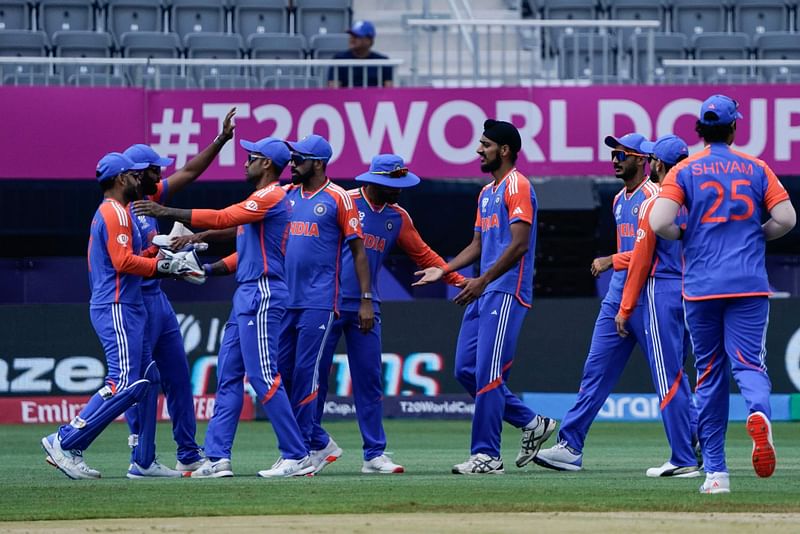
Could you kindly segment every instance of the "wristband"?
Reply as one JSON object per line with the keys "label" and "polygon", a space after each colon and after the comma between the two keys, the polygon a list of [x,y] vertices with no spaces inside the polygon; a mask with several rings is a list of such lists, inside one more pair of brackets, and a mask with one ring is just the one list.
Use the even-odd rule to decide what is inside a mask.
{"label": "wristband", "polygon": [[206,276],[212,276],[212,265],[207,263],[202,266]]}
{"label": "wristband", "polygon": [[230,138],[229,137],[225,137],[224,134],[220,133],[214,140],[213,143],[223,146]]}
{"label": "wristband", "polygon": [[363,300],[372,300],[373,298],[373,294],[370,292],[364,292],[366,293],[362,293],[361,298]]}

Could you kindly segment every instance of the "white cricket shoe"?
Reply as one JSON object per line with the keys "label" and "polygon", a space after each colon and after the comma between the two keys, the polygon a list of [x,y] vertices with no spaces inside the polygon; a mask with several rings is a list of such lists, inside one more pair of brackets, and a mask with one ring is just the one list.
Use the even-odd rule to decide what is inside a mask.
{"label": "white cricket shoe", "polygon": [[210,478],[233,477],[234,475],[231,464],[231,459],[223,458],[216,461],[214,461],[207,459],[195,470],[189,475],[193,478]]}
{"label": "white cricket shoe", "polygon": [[177,478],[182,476],[182,472],[166,467],[155,459],[148,468],[142,468],[139,464],[135,463],[130,464],[129,469],[126,475],[128,479],[156,478]]}
{"label": "white cricket shoe", "polygon": [[655,478],[660,477],[687,478],[692,478],[699,477],[701,474],[697,466],[689,466],[679,467],[668,461],[659,467],[648,468],[646,472],[646,476]]}
{"label": "white cricket shoe", "polygon": [[314,465],[311,463],[309,455],[298,460],[279,458],[276,462],[270,469],[259,471],[258,476],[264,478],[272,478],[302,476],[308,475],[310,476],[314,474]]}
{"label": "white cricket shoe", "polygon": [[483,453],[480,453],[475,455],[471,455],[468,460],[462,463],[454,465],[452,469],[453,474],[477,475],[488,474],[492,474],[497,475],[504,474],[504,468],[502,460],[500,457],[495,458]]}
{"label": "white cricket shoe", "polygon": [[536,464],[546,468],[563,471],[577,471],[582,469],[582,455],[567,445],[566,441],[562,441],[548,449],[540,449],[533,460]]}
{"label": "white cricket shoe", "polygon": [[517,467],[521,468],[531,462],[543,444],[550,436],[554,431],[556,427],[556,420],[538,415],[537,415],[529,426],[522,429],[521,446],[515,462]]}
{"label": "white cricket shoe", "polygon": [[100,472],[89,467],[85,462],[83,458],[82,451],[76,450],[67,451],[61,448],[60,439],[57,433],[53,433],[41,439],[41,444],[47,455],[46,460],[49,464],[55,467],[61,471],[69,478],[77,480],[80,479],[97,479],[101,478]]}
{"label": "white cricket shoe", "polygon": [[338,460],[342,456],[343,451],[331,437],[328,443],[323,449],[309,452],[309,457],[314,469],[313,473],[317,474],[323,470],[325,466]]}
{"label": "white cricket shoe", "polygon": [[406,472],[403,466],[394,463],[389,457],[384,454],[368,460],[364,461],[362,466],[361,473],[397,474]]}
{"label": "white cricket shoe", "polygon": [[204,465],[206,461],[206,458],[202,457],[200,459],[194,462],[188,463],[182,463],[181,461],[177,461],[175,469],[180,472],[184,473],[184,476],[190,476],[186,473],[191,473],[195,471]]}
{"label": "white cricket shoe", "polygon": [[747,431],[753,441],[753,446],[751,459],[753,467],[757,475],[764,478],[769,477],[774,473],[776,466],[776,455],[772,437],[771,424],[769,420],[765,414],[757,411],[749,415],[747,419],[746,426]]}
{"label": "white cricket shoe", "polygon": [[730,493],[730,487],[729,474],[726,472],[712,472],[706,474],[706,478],[704,482],[700,487],[699,491],[703,494],[711,494]]}

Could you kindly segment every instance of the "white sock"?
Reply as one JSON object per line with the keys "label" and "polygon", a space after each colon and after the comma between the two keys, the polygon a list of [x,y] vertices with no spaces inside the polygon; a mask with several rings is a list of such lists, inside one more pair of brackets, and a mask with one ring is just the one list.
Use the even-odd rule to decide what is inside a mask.
{"label": "white sock", "polygon": [[535,429],[538,424],[540,416],[537,415],[527,424],[522,428],[525,430],[531,430]]}

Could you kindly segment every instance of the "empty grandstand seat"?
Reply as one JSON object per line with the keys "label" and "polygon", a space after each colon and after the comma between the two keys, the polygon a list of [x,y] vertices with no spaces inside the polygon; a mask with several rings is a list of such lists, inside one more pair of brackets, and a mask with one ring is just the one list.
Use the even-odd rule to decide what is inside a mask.
{"label": "empty grandstand seat", "polygon": [[[244,46],[241,36],[237,34],[227,34],[202,32],[187,34],[184,40],[187,48],[187,58],[226,59],[241,59]],[[228,87],[250,87],[249,82],[241,81],[243,69],[237,66],[227,66],[210,65],[206,66],[192,66],[189,70],[201,87],[223,88]]]}
{"label": "empty grandstand seat", "polygon": [[559,79],[569,79],[607,80],[615,74],[615,55],[611,37],[605,34],[582,34],[576,33],[571,35],[564,34],[560,37],[558,49],[559,63]]}
{"label": "empty grandstand seat", "polygon": [[56,31],[85,31],[94,29],[94,6],[91,0],[40,0],[38,10],[38,27],[52,37]]}
{"label": "empty grandstand seat", "polygon": [[225,21],[226,17],[223,5],[220,0],[171,0],[171,18],[172,30],[182,38],[191,33],[220,33],[226,31]]}
{"label": "empty grandstand seat", "polygon": [[733,27],[735,32],[741,32],[752,36],[766,32],[789,31],[789,6],[780,1],[772,0],[735,0],[732,2],[734,23]]}
{"label": "empty grandstand seat", "polygon": [[725,32],[727,28],[725,3],[720,0],[666,0],[672,7],[672,30],[676,32],[691,35],[706,33]]}
{"label": "empty grandstand seat", "polygon": [[261,83],[262,87],[267,88],[295,89],[296,88],[319,88],[323,87],[323,81],[319,76],[299,75],[282,75],[280,76],[268,76],[262,79]]}
{"label": "empty grandstand seat", "polygon": [[[689,47],[689,41],[687,36],[683,34],[658,32],[653,34],[654,46],[654,58],[653,79],[654,83],[670,83],[681,82],[686,83],[691,77],[691,69],[664,68],[663,59],[686,59],[687,51]],[[633,34],[630,41],[630,50],[632,61],[632,73],[637,83],[647,83],[648,67],[647,44],[648,34]]]}
{"label": "empty grandstand seat", "polygon": [[[666,30],[665,21],[665,10],[663,5],[659,2],[651,0],[608,0],[609,20],[656,20],[662,23],[661,28],[653,28],[653,32],[663,32]],[[621,33],[622,43],[628,43],[632,34],[648,31],[640,28],[621,28],[614,30],[617,33]]]}
{"label": "empty grandstand seat", "polygon": [[340,33],[336,34],[316,35],[310,39],[310,48],[311,56],[315,59],[330,59],[336,54],[347,50],[349,46],[349,34],[345,33]]}
{"label": "empty grandstand seat", "polygon": [[11,30],[30,29],[31,19],[31,5],[25,0],[2,0],[0,3],[0,30]]}
{"label": "empty grandstand seat", "polygon": [[289,30],[289,21],[288,0],[232,0],[231,5],[233,9],[233,31],[241,35],[245,39],[254,34],[287,34]]}
{"label": "empty grandstand seat", "polygon": [[[800,37],[797,33],[781,32],[768,32],[755,35],[754,46],[757,59],[800,59]],[[759,67],[760,76],[770,82],[781,81],[795,81],[800,80],[800,67]]]}
{"label": "empty grandstand seat", "polygon": [[[597,4],[596,0],[540,0],[543,8],[542,11],[544,19],[597,19]],[[595,31],[585,28],[576,30],[569,27],[560,27],[558,28],[548,28],[546,33],[550,51],[554,52],[560,41],[561,35],[570,35],[575,31],[582,33],[589,33]]]}
{"label": "empty grandstand seat", "polygon": [[[251,59],[304,59],[307,44],[303,35],[288,35],[276,33],[251,34],[247,41]],[[306,71],[306,67],[285,67],[259,66],[253,68],[253,74],[262,80],[269,77],[294,76],[304,75]]]}
{"label": "empty grandstand seat", "polygon": [[[182,48],[179,37],[174,33],[148,32],[124,32],[120,38],[120,44],[123,57],[134,58],[179,58]],[[175,78],[186,78],[180,75],[180,67],[167,65],[160,66],[150,65],[132,65],[126,70],[134,85],[144,85],[148,87],[176,86]],[[184,82],[178,86],[187,86]]]}
{"label": "empty grandstand seat", "polygon": [[[0,31],[0,56],[12,56],[16,57],[29,56],[46,57],[48,53],[48,42],[47,35],[43,32],[37,32],[26,30],[9,30]],[[45,64],[12,64],[5,63],[0,65],[0,74],[3,80],[14,80],[18,83],[32,83],[34,78],[43,76],[49,72],[49,66]],[[6,83],[16,83],[13,81],[3,82]]]}
{"label": "empty grandstand seat", "polygon": [[296,27],[296,32],[305,36],[309,39],[314,35],[346,32],[350,28],[351,18],[351,0],[294,0]]}
{"label": "empty grandstand seat", "polygon": [[[695,59],[749,59],[750,38],[747,34],[739,33],[730,34],[726,33],[704,33],[696,35],[692,38],[692,46]],[[701,82],[720,83],[743,82],[749,78],[750,67],[731,67],[715,66],[713,67],[696,67],[697,76]]]}
{"label": "empty grandstand seat", "polygon": [[[88,31],[59,31],[54,34],[52,40],[56,57],[71,57],[94,58],[111,57],[112,40],[110,34]],[[111,65],[105,64],[70,64],[66,65],[56,65],[56,72],[61,74],[67,83],[85,85],[122,85],[113,74]]]}
{"label": "empty grandstand seat", "polygon": [[121,35],[127,32],[156,32],[162,30],[162,13],[161,0],[108,0],[107,11],[107,28],[119,45]]}

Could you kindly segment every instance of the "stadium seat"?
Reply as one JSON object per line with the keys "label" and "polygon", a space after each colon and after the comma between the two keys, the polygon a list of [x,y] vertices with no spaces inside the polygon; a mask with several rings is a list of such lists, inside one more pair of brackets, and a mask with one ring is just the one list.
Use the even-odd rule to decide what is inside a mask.
{"label": "stadium seat", "polygon": [[[247,41],[251,59],[304,59],[307,46],[305,38],[301,35],[288,35],[276,33],[251,34]],[[304,75],[306,69],[302,67],[276,67],[262,66],[253,68],[253,74],[262,81],[269,77],[295,76]]]}
{"label": "stadium seat", "polygon": [[121,35],[127,32],[160,32],[162,28],[162,21],[163,17],[161,4],[161,0],[108,0],[106,28],[115,39],[116,43],[120,44]]}
{"label": "stadium seat", "polygon": [[[188,58],[227,59],[241,59],[244,46],[241,36],[237,34],[230,34],[200,32],[187,34],[184,40],[186,45]],[[208,66],[193,66],[188,70],[202,88],[231,88],[250,87],[249,77],[242,75],[243,68],[235,66]]]}
{"label": "stadium seat", "polygon": [[[547,1],[541,0],[543,7],[542,11],[544,19],[597,19],[597,4],[596,0],[557,0]],[[569,27],[562,27],[560,28],[549,28],[546,33],[547,37],[548,47],[551,53],[555,53],[556,49],[559,44],[562,35],[570,35],[576,30]],[[595,33],[591,30],[585,29],[581,29],[577,32],[584,33]]]}
{"label": "stadium seat", "polygon": [[[9,29],[0,31],[0,56],[29,56],[46,57],[48,53],[48,42],[47,35],[43,32],[37,32],[26,30],[19,30]],[[34,84],[34,78],[38,78],[46,75],[50,69],[49,65],[41,64],[0,64],[0,73],[5,83],[16,84]]]}
{"label": "stadium seat", "polygon": [[56,31],[85,31],[94,29],[94,7],[91,0],[40,0],[38,11],[38,29],[45,31],[52,38]]}
{"label": "stadium seat", "polygon": [[172,31],[176,32],[181,38],[185,38],[189,33],[221,33],[226,31],[226,15],[222,2],[218,0],[171,0],[171,17]]}
{"label": "stadium seat", "polygon": [[789,31],[789,7],[781,1],[771,0],[736,0],[732,3],[733,9],[734,31],[745,33],[752,36],[766,32]]}
{"label": "stadium seat", "polygon": [[[768,32],[755,35],[754,46],[757,59],[800,59],[800,37],[797,33],[779,32]],[[786,81],[792,81],[797,82],[800,78],[800,67],[761,67],[758,72],[767,82]]]}
{"label": "stadium seat", "polygon": [[[686,84],[691,76],[691,69],[664,69],[663,64],[663,59],[686,59],[689,41],[685,34],[654,32],[654,60],[653,81],[660,84],[681,82]],[[648,67],[647,46],[648,34],[636,34],[631,37],[630,44],[630,50],[632,61],[632,73],[636,82],[642,84],[647,82]]]}
{"label": "stadium seat", "polygon": [[316,35],[310,39],[310,50],[311,56],[315,59],[330,59],[336,54],[347,50],[349,45],[349,34],[345,33],[336,34]]}
{"label": "stadium seat", "polygon": [[565,33],[561,36],[558,49],[559,65],[559,79],[586,79],[594,81],[608,81],[615,73],[615,53],[612,43],[612,39],[606,34],[580,34],[576,33],[571,35]]}
{"label": "stadium seat", "polygon": [[[138,31],[123,33],[119,40],[123,57],[134,58],[179,58],[182,47],[177,34],[173,33],[149,32]],[[186,80],[185,76],[180,76],[180,66],[157,66],[149,65],[143,66],[135,65],[128,68],[127,72],[133,84],[137,86],[143,86],[156,88],[163,87],[173,88],[186,86],[187,82],[179,83],[174,80],[179,79]]]}
{"label": "stadium seat", "polygon": [[[54,34],[52,40],[56,57],[75,57],[90,58],[111,57],[112,40],[110,34],[90,31],[59,31]],[[61,74],[68,84],[93,85],[123,85],[114,78],[111,65],[82,64],[71,64],[67,65],[56,65],[56,73]]]}
{"label": "stadium seat", "polygon": [[31,5],[25,0],[2,0],[0,3],[0,31],[5,30],[22,30],[31,28]]}
{"label": "stadium seat", "polygon": [[254,34],[287,34],[289,30],[288,0],[232,0],[231,5],[233,9],[233,31],[241,35],[245,39]]}
{"label": "stadium seat", "polygon": [[262,79],[261,85],[265,88],[285,89],[308,88],[321,88],[323,82],[318,76],[296,75],[281,75],[279,76],[269,76]]}
{"label": "stadium seat", "polygon": [[314,35],[346,32],[350,28],[351,18],[351,0],[294,0],[296,28],[295,32],[304,35],[308,40]]}
{"label": "stadium seat", "polygon": [[672,30],[678,33],[683,33],[687,35],[693,35],[703,33],[725,32],[727,30],[726,23],[726,14],[725,3],[719,0],[670,0],[666,2],[672,6]]}
{"label": "stadium seat", "polygon": [[[665,10],[663,5],[659,2],[651,0],[608,0],[609,20],[659,20],[663,25],[659,28],[654,28],[653,31],[658,32],[663,32],[666,30],[665,21]],[[622,42],[629,43],[632,34],[646,31],[640,28],[626,29],[617,29],[615,32],[621,34]]]}
{"label": "stadium seat", "polygon": [[[747,34],[739,33],[732,34],[722,33],[704,33],[693,36],[692,43],[695,59],[749,59],[750,38]],[[750,67],[697,67],[696,71],[699,81],[709,83],[726,83],[745,82],[749,77]]]}

